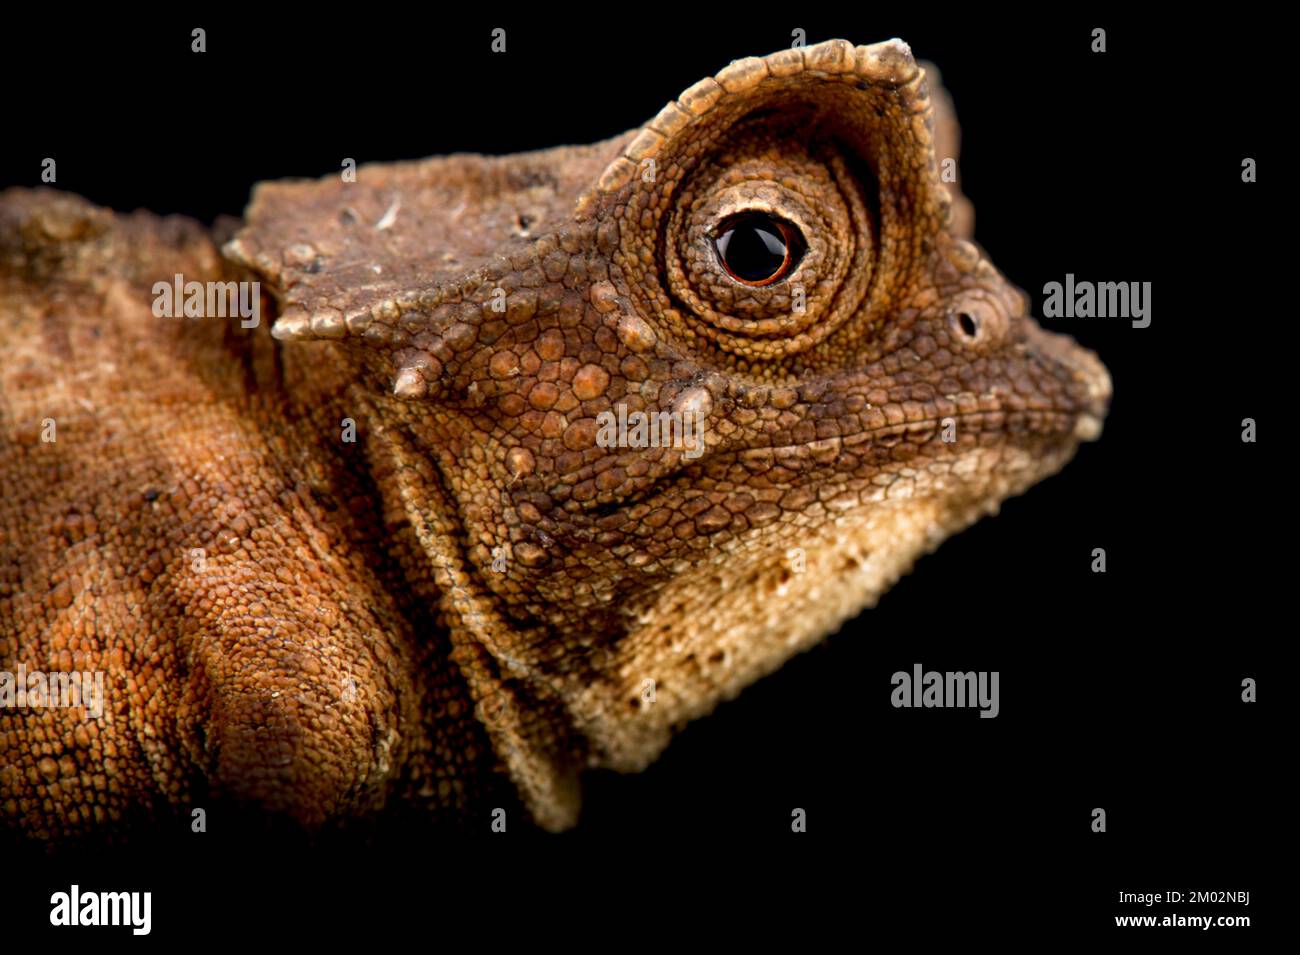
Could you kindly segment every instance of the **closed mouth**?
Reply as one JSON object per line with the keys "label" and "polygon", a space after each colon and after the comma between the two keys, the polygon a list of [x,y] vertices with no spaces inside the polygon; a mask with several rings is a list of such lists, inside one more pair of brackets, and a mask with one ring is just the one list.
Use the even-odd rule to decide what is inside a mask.
{"label": "closed mouth", "polygon": [[[936,445],[949,447],[943,440],[942,429],[951,422],[961,431],[998,436],[1011,443],[1040,448],[1054,459],[1080,441],[1093,441],[1101,434],[1105,403],[1084,409],[1064,409],[976,410],[863,429],[842,436],[819,439],[806,443],[710,449],[698,462],[683,460],[681,467],[648,483],[636,493],[615,499],[594,499],[586,512],[598,520],[648,504],[695,487],[705,464],[711,468],[732,462],[749,470],[765,471],[776,467],[803,475],[819,470],[834,469],[845,453],[861,456],[873,450],[889,452],[905,440],[915,443],[918,454]],[[882,469],[907,465],[907,459],[894,457],[875,466]],[[808,484],[803,480],[777,485],[790,491]],[[952,452],[957,455],[972,448],[969,444],[952,444]],[[848,467],[845,472],[851,474],[858,468]]]}

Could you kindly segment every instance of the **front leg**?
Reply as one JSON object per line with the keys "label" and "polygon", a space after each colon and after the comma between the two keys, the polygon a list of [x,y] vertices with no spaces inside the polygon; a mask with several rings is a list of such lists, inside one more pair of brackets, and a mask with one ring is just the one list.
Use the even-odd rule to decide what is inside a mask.
{"label": "front leg", "polygon": [[321,464],[318,445],[327,440],[276,391],[265,326],[245,331],[229,320],[157,317],[152,283],[179,274],[202,283],[225,278],[215,249],[197,224],[142,215],[119,218],[71,197],[13,191],[0,198],[0,348],[6,355],[0,377],[0,672],[89,673],[103,686],[102,716],[89,706],[13,705],[0,716],[0,807],[8,824],[39,838],[75,837],[144,814],[183,813],[225,797],[314,826],[381,806],[423,733],[412,626],[383,588],[381,560],[363,549],[378,534],[367,522],[363,489]]}

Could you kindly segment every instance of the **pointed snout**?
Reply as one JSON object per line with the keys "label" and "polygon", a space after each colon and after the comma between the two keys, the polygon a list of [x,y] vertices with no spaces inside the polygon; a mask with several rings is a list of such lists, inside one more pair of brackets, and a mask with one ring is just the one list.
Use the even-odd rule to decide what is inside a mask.
{"label": "pointed snout", "polygon": [[1059,376],[1068,380],[1070,393],[1077,415],[1073,434],[1079,441],[1094,441],[1100,436],[1112,395],[1112,381],[1108,371],[1095,352],[1079,345],[1074,339],[1066,335],[1046,331],[1034,326],[1030,335],[1029,344],[1040,359],[1052,365]]}

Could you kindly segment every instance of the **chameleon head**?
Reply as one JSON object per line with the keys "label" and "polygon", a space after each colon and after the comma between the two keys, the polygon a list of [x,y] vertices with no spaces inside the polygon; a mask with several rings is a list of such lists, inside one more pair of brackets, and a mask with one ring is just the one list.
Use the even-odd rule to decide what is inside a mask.
{"label": "chameleon head", "polygon": [[[496,743],[543,824],[568,824],[577,806],[562,780],[585,764],[635,770],[655,758],[675,728],[712,708],[873,603],[922,553],[1066,463],[1080,442],[1098,437],[1111,390],[1104,366],[1069,339],[1039,329],[1026,302],[971,241],[966,202],[940,174],[956,151],[955,122],[901,41],[859,47],[837,41],[739,61],[688,89],[642,128],[593,147],[560,149],[450,168],[439,162],[366,168],[349,192],[330,184],[265,186],[250,211],[250,227],[227,251],[270,276],[283,298],[277,338],[335,338],[391,396],[379,399],[375,414],[412,464],[398,467],[394,499],[435,501],[453,535],[428,534],[424,546],[461,595],[446,606],[481,652],[470,678]],[[335,260],[363,270],[368,259],[349,250],[348,213],[366,220],[369,207],[394,257],[360,279],[331,270]],[[324,255],[264,256],[265,247],[289,248],[306,233]],[[456,245],[429,266],[431,236]],[[482,229],[464,236],[457,225],[472,216]]]}
{"label": "chameleon head", "polygon": [[956,154],[955,123],[947,113],[936,117],[925,74],[900,41],[861,47],[838,41],[738,62],[687,90],[633,137],[579,203],[579,216],[611,252],[610,280],[594,285],[594,307],[604,310],[611,385],[601,401],[651,413],[703,409],[701,450],[629,447],[583,448],[547,535],[554,545],[535,592],[615,638],[593,685],[571,695],[582,703],[576,718],[609,764],[636,769],[655,754],[674,726],[705,712],[872,604],[921,554],[1065,464],[1080,441],[1098,438],[1112,388],[1103,364],[1068,338],[1043,331],[1029,313],[1029,298],[1005,280],[970,238],[970,214],[941,178],[942,160]]}

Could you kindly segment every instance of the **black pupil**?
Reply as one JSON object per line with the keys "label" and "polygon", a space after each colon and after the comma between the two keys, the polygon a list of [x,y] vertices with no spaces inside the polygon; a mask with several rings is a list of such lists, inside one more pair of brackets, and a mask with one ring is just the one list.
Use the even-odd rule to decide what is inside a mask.
{"label": "black pupil", "polygon": [[755,283],[768,281],[780,272],[787,259],[788,251],[785,235],[780,227],[771,217],[763,214],[745,214],[728,221],[715,239],[715,246],[719,257],[730,273],[742,281]]}

